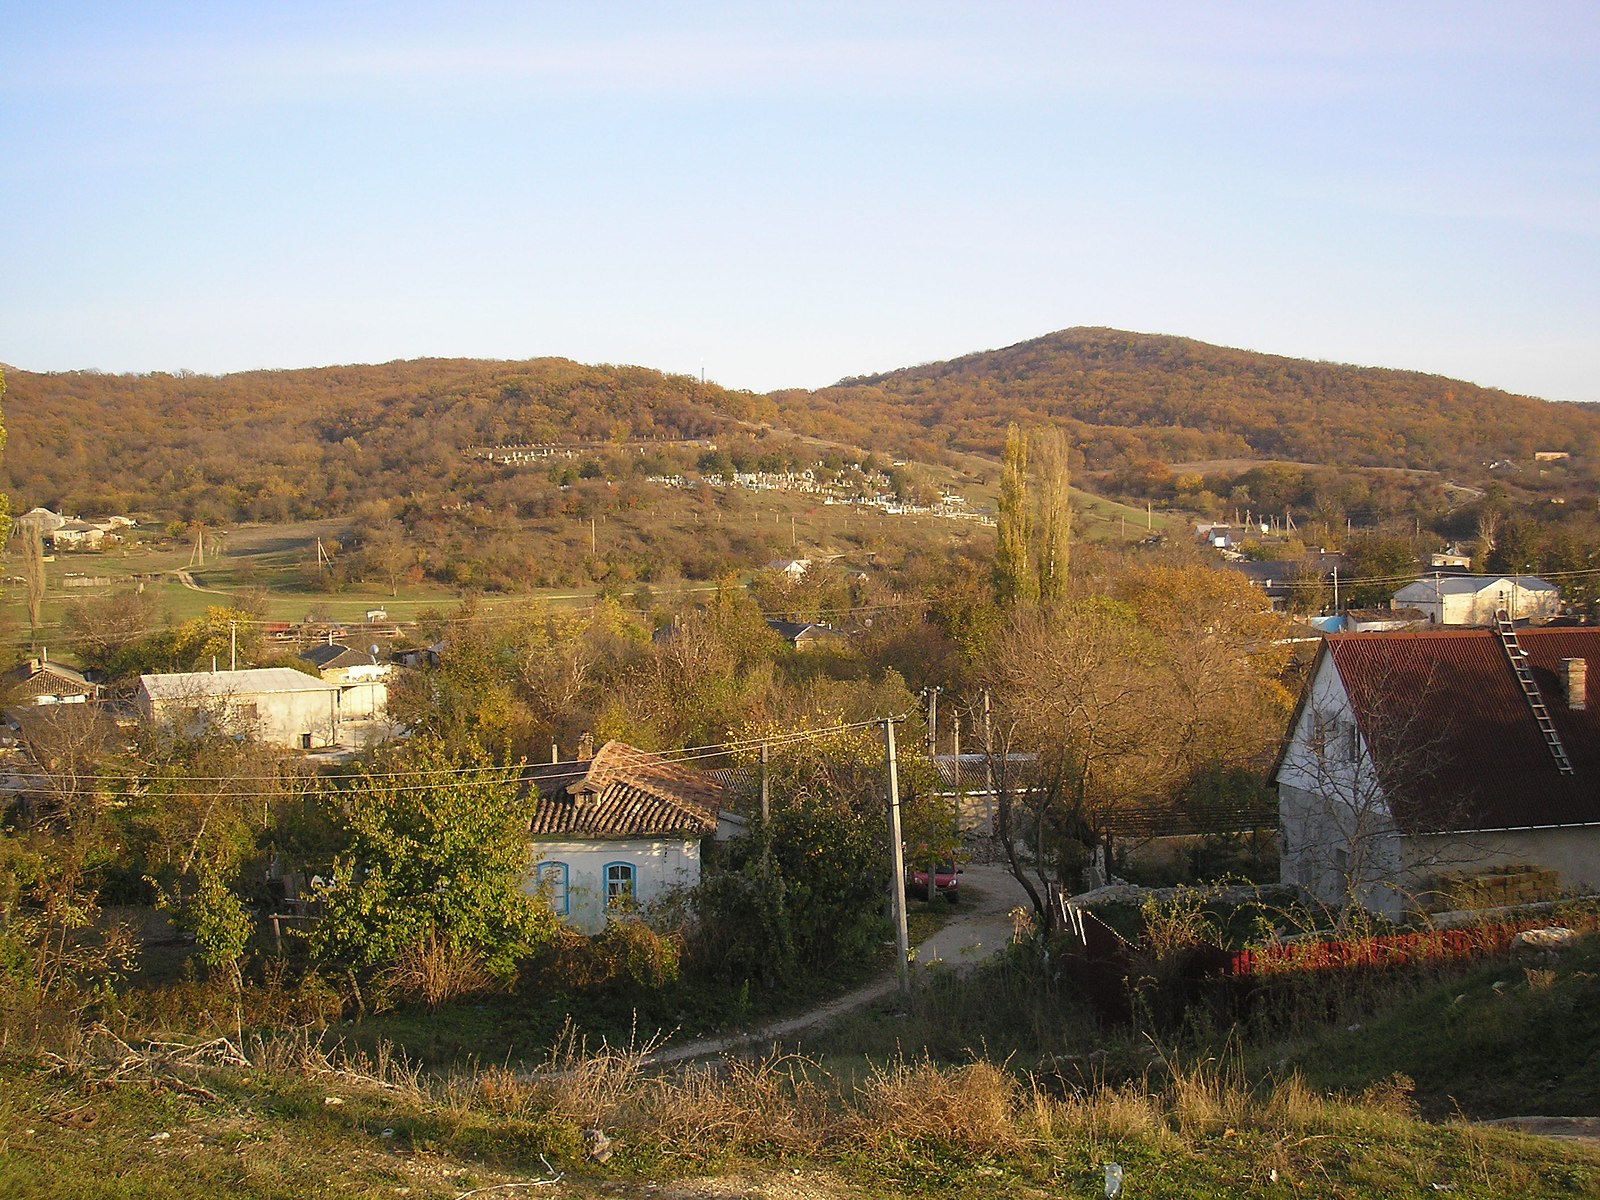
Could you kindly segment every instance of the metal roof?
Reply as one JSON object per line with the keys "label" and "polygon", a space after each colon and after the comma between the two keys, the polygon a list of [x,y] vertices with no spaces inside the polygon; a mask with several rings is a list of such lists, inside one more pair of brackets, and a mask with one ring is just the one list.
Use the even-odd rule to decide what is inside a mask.
{"label": "metal roof", "polygon": [[1473,629],[1329,635],[1323,644],[1348,694],[1364,739],[1374,756],[1398,825],[1408,832],[1515,829],[1600,822],[1600,695],[1578,711],[1569,706],[1559,673],[1563,659],[1584,659],[1591,690],[1600,682],[1600,627],[1519,629],[1516,635],[1574,771],[1570,776],[1560,773],[1495,630]]}
{"label": "metal roof", "polygon": [[140,690],[154,700],[199,700],[244,695],[314,691],[338,691],[338,686],[292,668],[276,667],[232,671],[147,674],[140,676]]}

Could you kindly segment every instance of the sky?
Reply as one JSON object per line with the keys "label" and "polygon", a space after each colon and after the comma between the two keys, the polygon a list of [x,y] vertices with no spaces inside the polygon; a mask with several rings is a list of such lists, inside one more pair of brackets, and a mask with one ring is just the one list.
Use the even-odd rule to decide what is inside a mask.
{"label": "sky", "polygon": [[1600,5],[1575,3],[1207,3],[961,2],[741,3],[346,2],[8,3],[0,15],[0,361],[29,370],[234,371],[452,355],[638,364],[758,391],[808,386],[1016,343],[1070,325],[1113,326],[1307,358],[1427,371],[1552,399],[1600,400]]}

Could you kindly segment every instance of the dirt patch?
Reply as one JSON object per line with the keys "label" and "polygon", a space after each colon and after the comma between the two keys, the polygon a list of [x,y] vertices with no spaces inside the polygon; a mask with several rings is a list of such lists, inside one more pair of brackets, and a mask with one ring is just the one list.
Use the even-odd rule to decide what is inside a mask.
{"label": "dirt patch", "polygon": [[[630,1197],[646,1197],[652,1200],[844,1200],[858,1193],[841,1185],[837,1180],[810,1172],[794,1170],[760,1175],[735,1175],[693,1178],[662,1185],[635,1185],[631,1189],[616,1193]],[[608,1184],[603,1191],[612,1192]]]}
{"label": "dirt patch", "polygon": [[1525,1116],[1484,1121],[1485,1125],[1514,1130],[1538,1136],[1569,1139],[1600,1143],[1600,1117],[1573,1117]]}

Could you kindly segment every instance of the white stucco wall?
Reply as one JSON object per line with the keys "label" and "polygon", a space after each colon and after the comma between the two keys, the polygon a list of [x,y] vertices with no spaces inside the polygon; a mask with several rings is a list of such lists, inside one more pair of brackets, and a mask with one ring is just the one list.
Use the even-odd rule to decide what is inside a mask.
{"label": "white stucco wall", "polygon": [[353,666],[326,672],[324,678],[339,685],[341,692],[341,715],[351,718],[380,718],[386,715],[388,681],[393,670],[392,664],[381,663]]}
{"label": "white stucco wall", "polygon": [[1352,900],[1371,910],[1398,917],[1405,907],[1401,852],[1392,816],[1331,656],[1322,653],[1277,775],[1280,835],[1280,879],[1300,886],[1322,903],[1339,906]]}
{"label": "white stucco wall", "polygon": [[[157,721],[177,721],[189,714],[217,709],[224,724],[247,726],[262,743],[290,748],[302,748],[308,734],[312,748],[338,744],[339,690],[331,686],[326,689],[273,693],[240,692],[232,696],[191,699],[154,700],[141,696],[137,706],[147,719]],[[247,715],[250,704],[256,706],[253,720]]]}
{"label": "white stucco wall", "polygon": [[566,865],[566,912],[556,897],[556,912],[572,926],[592,935],[604,928],[606,920],[606,866],[615,863],[629,863],[634,869],[637,904],[647,906],[677,886],[694,886],[700,879],[700,843],[694,840],[638,839],[604,841],[540,839],[530,843],[530,866],[523,885],[526,893],[537,894],[540,866],[558,863]]}
{"label": "white stucco wall", "polygon": [[1559,592],[1551,589],[1534,590],[1513,584],[1509,577],[1486,581],[1481,591],[1451,594],[1431,579],[1405,585],[1394,594],[1393,601],[1397,607],[1413,607],[1425,612],[1433,623],[1452,626],[1487,626],[1493,624],[1496,610],[1504,606],[1516,620],[1556,614],[1561,606]]}

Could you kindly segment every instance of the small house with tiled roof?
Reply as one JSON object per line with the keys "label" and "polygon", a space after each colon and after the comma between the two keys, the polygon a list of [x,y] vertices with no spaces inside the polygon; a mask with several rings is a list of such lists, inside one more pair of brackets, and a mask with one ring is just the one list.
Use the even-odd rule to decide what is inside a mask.
{"label": "small house with tiled roof", "polygon": [[1600,892],[1600,703],[1589,703],[1588,683],[1600,665],[1600,627],[1514,628],[1506,618],[1489,628],[1329,635],[1322,643],[1274,771],[1279,796],[1282,878],[1329,904],[1353,903],[1395,917],[1415,907],[1451,907],[1447,895],[1464,881],[1528,868],[1546,881],[1546,891]]}
{"label": "small house with tiled roof", "polygon": [[97,696],[97,687],[77,670],[49,660],[43,654],[36,658],[30,658],[0,677],[0,686],[7,704],[33,706],[88,702]]}
{"label": "small house with tiled roof", "polygon": [[717,834],[725,789],[712,774],[617,741],[608,741],[590,759],[533,765],[523,773],[533,804],[529,833],[533,859],[527,889],[544,891],[556,913],[576,927],[592,933],[603,929],[609,911],[652,903],[674,888],[699,883],[702,841]]}
{"label": "small house with tiled roof", "polygon": [[840,646],[845,642],[844,634],[826,624],[770,619],[765,623],[796,650],[805,650]]}

